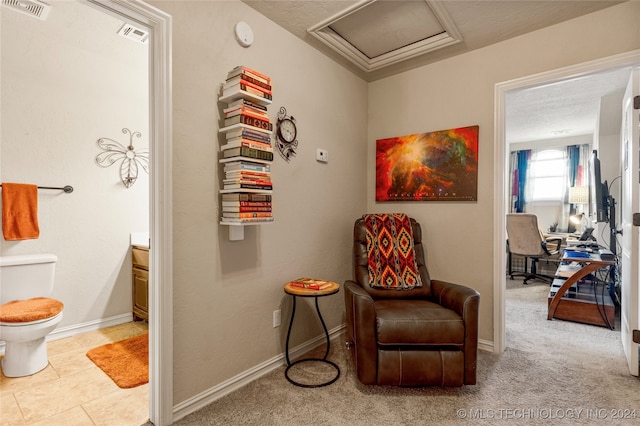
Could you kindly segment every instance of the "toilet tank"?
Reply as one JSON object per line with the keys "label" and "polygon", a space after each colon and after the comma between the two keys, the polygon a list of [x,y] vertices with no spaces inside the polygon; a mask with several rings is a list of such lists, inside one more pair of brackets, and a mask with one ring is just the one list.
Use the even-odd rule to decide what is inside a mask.
{"label": "toilet tank", "polygon": [[54,285],[55,265],[57,258],[54,254],[33,254],[26,255],[0,256],[0,304],[15,300],[22,300],[34,297],[51,297]]}

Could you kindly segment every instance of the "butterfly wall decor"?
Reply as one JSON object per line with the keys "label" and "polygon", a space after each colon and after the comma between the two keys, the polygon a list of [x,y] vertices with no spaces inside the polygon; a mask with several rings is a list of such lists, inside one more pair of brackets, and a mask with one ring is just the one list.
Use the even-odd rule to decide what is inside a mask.
{"label": "butterfly wall decor", "polygon": [[134,136],[139,138],[143,135],[139,132],[131,132],[128,128],[123,128],[122,132],[129,135],[129,145],[125,146],[120,143],[108,138],[101,138],[97,140],[97,144],[104,151],[96,156],[95,161],[98,166],[106,168],[120,161],[120,176],[122,181],[126,188],[131,187],[137,179],[139,168],[142,168],[145,172],[149,173],[149,152],[148,148],[136,150],[133,145],[133,140]]}

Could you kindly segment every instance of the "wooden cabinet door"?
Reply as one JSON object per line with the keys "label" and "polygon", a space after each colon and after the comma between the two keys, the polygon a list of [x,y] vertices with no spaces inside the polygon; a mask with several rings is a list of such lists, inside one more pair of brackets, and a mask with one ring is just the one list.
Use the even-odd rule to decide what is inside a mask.
{"label": "wooden cabinet door", "polygon": [[148,320],[148,291],[149,271],[138,268],[133,268],[133,308],[134,320],[139,319]]}

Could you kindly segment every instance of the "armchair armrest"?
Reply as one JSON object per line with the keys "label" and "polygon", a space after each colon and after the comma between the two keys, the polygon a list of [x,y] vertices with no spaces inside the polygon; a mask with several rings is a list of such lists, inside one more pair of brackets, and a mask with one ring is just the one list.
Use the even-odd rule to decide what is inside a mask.
{"label": "armchair armrest", "polygon": [[560,251],[562,241],[562,237],[551,237],[544,239],[542,243],[542,247],[545,253],[549,256],[556,254]]}
{"label": "armchair armrest", "polygon": [[464,384],[476,384],[476,371],[478,336],[478,323],[480,294],[475,290],[465,286],[460,285],[437,280],[431,280],[431,285],[433,296],[440,305],[455,311],[462,317],[465,327],[465,375]]}
{"label": "armchair armrest", "polygon": [[[465,286],[432,279],[431,284],[433,295],[441,305],[455,311],[464,318],[469,315],[477,318],[477,314],[480,296],[477,291]],[[473,311],[475,308],[475,314]]]}
{"label": "armchair armrest", "polygon": [[372,297],[354,281],[346,280],[344,286],[348,338],[354,346],[354,357],[357,374],[362,383],[367,384],[375,384],[377,380],[377,348],[375,324],[376,324],[376,315],[375,306]]}

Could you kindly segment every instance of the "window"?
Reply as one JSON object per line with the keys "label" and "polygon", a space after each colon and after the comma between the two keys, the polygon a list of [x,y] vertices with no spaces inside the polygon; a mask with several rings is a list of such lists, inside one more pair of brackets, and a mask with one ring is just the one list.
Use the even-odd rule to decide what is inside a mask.
{"label": "window", "polygon": [[541,151],[534,151],[532,155],[527,178],[527,198],[532,201],[562,201],[567,187],[567,172],[568,162],[566,152],[559,150],[545,150]]}

